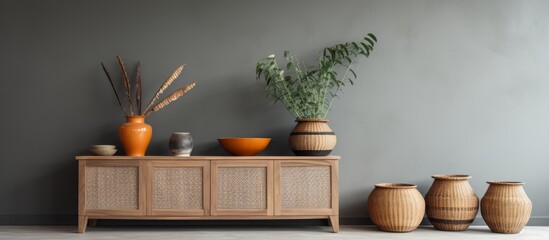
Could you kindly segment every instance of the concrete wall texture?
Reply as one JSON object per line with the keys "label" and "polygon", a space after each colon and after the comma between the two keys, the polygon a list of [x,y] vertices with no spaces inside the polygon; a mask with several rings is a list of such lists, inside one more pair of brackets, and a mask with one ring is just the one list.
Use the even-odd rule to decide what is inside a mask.
{"label": "concrete wall texture", "polygon": [[486,180],[513,180],[526,182],[525,188],[534,205],[531,224],[549,225],[549,196],[547,191],[549,160],[549,1],[512,0],[496,1],[405,0],[375,1],[285,0],[275,1],[253,0],[218,1],[83,1],[53,0],[49,1],[3,0],[0,4],[0,101],[2,113],[0,128],[0,224],[51,224],[77,220],[77,166],[74,156],[88,154],[86,149],[92,144],[118,144],[117,129],[125,118],[99,65],[103,61],[117,77],[115,55],[123,55],[132,73],[137,59],[143,63],[144,99],[149,99],[160,84],[179,64],[188,63],[187,67],[172,89],[196,80],[197,86],[179,101],[150,116],[146,121],[154,127],[153,140],[147,155],[168,155],[168,138],[173,131],[190,131],[196,141],[193,155],[226,155],[215,140],[221,137],[273,137],[273,142],[264,155],[291,155],[286,141],[294,123],[291,115],[280,104],[274,105],[264,95],[264,82],[256,80],[254,74],[256,61],[268,55],[290,50],[302,60],[314,59],[323,47],[346,41],[357,41],[368,32],[377,34],[379,42],[370,58],[359,60],[355,67],[358,77],[354,86],[347,87],[329,114],[330,124],[338,136],[338,145],[332,154],[343,156],[340,165],[340,191],[342,223],[367,223],[366,199],[374,184],[382,182],[415,182],[424,195],[432,182],[431,175],[442,173],[472,174],[471,184],[481,198],[486,190]]}

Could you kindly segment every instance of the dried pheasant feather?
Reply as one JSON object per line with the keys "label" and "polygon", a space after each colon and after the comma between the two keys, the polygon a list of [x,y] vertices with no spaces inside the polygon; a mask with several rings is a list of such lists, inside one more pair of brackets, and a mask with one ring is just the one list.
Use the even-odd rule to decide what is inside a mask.
{"label": "dried pheasant feather", "polygon": [[136,88],[135,86],[136,103],[137,107],[138,115],[141,115],[142,111],[141,97],[142,93],[141,76],[141,65],[139,61],[138,61],[137,65],[136,74]]}
{"label": "dried pheasant feather", "polygon": [[118,62],[122,71],[124,79],[124,83],[126,90],[126,94],[128,98],[129,103],[130,113],[132,115],[134,115],[133,110],[131,92],[131,87],[127,72],[125,68],[124,64],[121,57],[119,56],[117,56]]}
{"label": "dried pheasant feather", "polygon": [[146,108],[144,112],[148,112],[153,105],[154,103],[159,97],[181,73],[183,70],[185,66],[185,64],[177,68],[165,81],[161,86],[149,103]]}
{"label": "dried pheasant feather", "polygon": [[151,113],[159,110],[163,108],[172,102],[176,100],[190,90],[195,86],[195,85],[194,81],[193,83],[181,88],[174,92],[157,104],[151,109],[149,111],[145,111],[144,115],[147,116]]}
{"label": "dried pheasant feather", "polygon": [[127,112],[124,106],[122,105],[121,100],[116,87],[115,88],[114,82],[113,82],[111,77],[108,71],[104,65],[105,64],[101,63],[103,69],[113,89],[116,96],[118,102],[123,111],[127,114]]}

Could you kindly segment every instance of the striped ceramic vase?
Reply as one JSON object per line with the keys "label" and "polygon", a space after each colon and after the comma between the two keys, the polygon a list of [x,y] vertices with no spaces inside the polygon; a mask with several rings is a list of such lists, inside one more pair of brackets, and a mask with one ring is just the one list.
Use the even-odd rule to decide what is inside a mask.
{"label": "striped ceramic vase", "polygon": [[295,154],[299,156],[326,156],[332,151],[336,144],[337,140],[335,134],[329,126],[327,119],[296,119],[297,124],[290,135],[289,141],[290,147]]}
{"label": "striped ceramic vase", "polygon": [[368,207],[369,215],[373,223],[382,231],[397,232],[409,232],[415,230],[420,224],[425,213],[425,202],[420,192],[416,189],[416,185],[399,183],[385,183],[381,184],[376,184],[374,189],[368,197]]}
{"label": "striped ceramic vase", "polygon": [[488,184],[490,184],[481,202],[481,213],[483,218],[492,232],[501,233],[519,233],[527,223],[530,217],[532,209],[532,204],[525,192],[522,186],[524,182],[489,181]]}
{"label": "striped ceramic vase", "polygon": [[433,175],[434,181],[431,187],[425,197],[426,205],[426,213],[428,218],[435,228],[439,230],[452,231],[465,231],[474,220],[478,211],[479,205],[479,199],[467,180],[472,177],[468,175]]}

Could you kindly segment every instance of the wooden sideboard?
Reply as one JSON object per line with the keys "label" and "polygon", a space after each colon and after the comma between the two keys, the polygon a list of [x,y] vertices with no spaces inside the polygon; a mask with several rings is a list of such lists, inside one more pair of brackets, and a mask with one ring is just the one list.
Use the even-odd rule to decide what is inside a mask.
{"label": "wooden sideboard", "polygon": [[335,233],[339,230],[338,156],[315,157],[291,156],[259,156],[247,157],[225,156],[199,156],[183,157],[161,156],[130,157],[126,156],[76,156],[79,163],[79,202],[78,233],[84,233],[87,225],[93,226],[98,219],[184,220],[301,219],[327,219]]}

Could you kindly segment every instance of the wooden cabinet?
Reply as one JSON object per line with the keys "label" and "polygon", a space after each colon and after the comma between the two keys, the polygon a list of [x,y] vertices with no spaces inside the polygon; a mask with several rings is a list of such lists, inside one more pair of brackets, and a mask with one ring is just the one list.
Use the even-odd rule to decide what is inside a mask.
{"label": "wooden cabinet", "polygon": [[88,220],[107,219],[165,219],[169,220],[182,219],[216,219],[220,220],[243,219],[328,219],[335,233],[339,230],[338,171],[338,156],[318,157],[259,157],[203,156],[181,157],[154,156],[138,157],[116,156],[79,156],[79,203],[79,232],[85,232]]}

